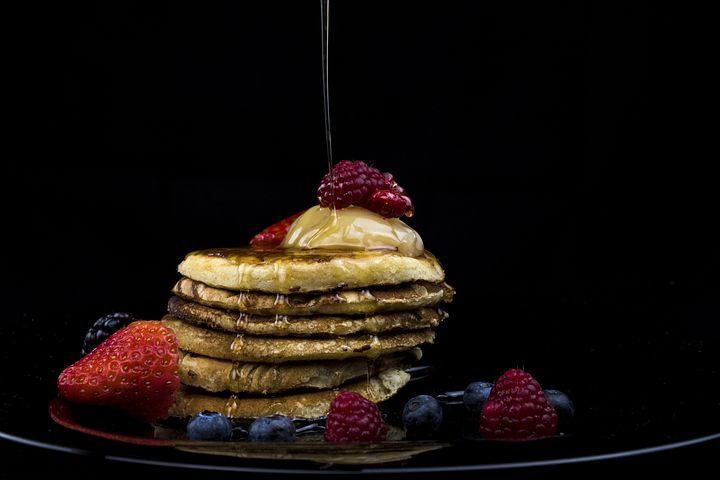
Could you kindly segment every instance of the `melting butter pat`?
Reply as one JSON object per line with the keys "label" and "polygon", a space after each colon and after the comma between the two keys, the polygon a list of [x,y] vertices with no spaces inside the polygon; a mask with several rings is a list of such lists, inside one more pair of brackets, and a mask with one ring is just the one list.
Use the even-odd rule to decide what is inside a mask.
{"label": "melting butter pat", "polygon": [[335,210],[314,205],[293,222],[280,248],[297,248],[302,249],[325,248],[361,250],[396,250],[406,256],[419,256],[424,250],[424,244],[419,234],[401,220],[394,218],[385,218],[364,208],[353,206]]}

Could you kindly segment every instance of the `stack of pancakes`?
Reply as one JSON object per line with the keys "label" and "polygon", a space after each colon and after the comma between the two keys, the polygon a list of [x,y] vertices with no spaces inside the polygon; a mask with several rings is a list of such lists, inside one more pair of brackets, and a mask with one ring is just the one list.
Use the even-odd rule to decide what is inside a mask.
{"label": "stack of pancakes", "polygon": [[427,251],[415,258],[392,251],[284,250],[264,250],[248,248],[202,250],[188,254],[178,268],[182,276],[173,289],[164,323],[175,331],[181,351],[179,374],[183,385],[170,412],[172,416],[187,417],[203,410],[219,411],[235,418],[253,418],[278,413],[297,418],[318,418],[326,415],[339,388],[354,391],[377,403],[388,398],[409,381],[409,374],[403,370],[421,357],[419,345],[434,342],[434,328],[448,316],[439,307],[441,302],[450,302],[455,291],[444,282],[444,272],[435,258]]}

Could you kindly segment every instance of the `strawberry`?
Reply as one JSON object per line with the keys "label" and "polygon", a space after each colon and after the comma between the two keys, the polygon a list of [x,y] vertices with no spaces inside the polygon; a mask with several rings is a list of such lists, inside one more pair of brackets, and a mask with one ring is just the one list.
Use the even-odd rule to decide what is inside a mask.
{"label": "strawberry", "polygon": [[62,371],[57,382],[60,397],[76,403],[116,408],[144,421],[152,422],[165,417],[174,400],[180,382],[178,374],[178,348],[175,333],[158,321],[135,321],[114,333],[88,354]]}
{"label": "strawberry", "polygon": [[482,409],[480,421],[480,432],[483,437],[490,440],[521,441],[544,438],[553,435],[556,431],[558,419],[555,409],[549,402],[538,382],[528,373],[521,369],[509,369],[496,381],[485,404]]}
{"label": "strawberry", "polygon": [[271,248],[279,246],[285,237],[290,227],[295,220],[305,212],[305,210],[301,211],[282,220],[274,224],[269,226],[254,236],[250,241],[250,245],[254,247]]}

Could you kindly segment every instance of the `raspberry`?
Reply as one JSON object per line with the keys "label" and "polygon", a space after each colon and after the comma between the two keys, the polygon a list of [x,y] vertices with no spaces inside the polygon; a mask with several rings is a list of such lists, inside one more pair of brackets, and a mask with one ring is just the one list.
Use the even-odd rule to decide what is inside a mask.
{"label": "raspberry", "polygon": [[362,161],[341,160],[332,171],[324,176],[317,191],[320,206],[325,207],[335,206],[335,208],[343,208],[353,205],[358,206],[376,190],[385,186],[385,178],[379,170],[369,166]]}
{"label": "raspberry", "polygon": [[324,437],[326,441],[334,443],[367,442],[373,442],[385,440],[387,435],[387,427],[376,404],[366,399],[360,394],[342,390],[336,397],[331,404],[329,413],[327,417]]}
{"label": "raspberry", "polygon": [[412,203],[409,197],[405,195],[392,190],[384,189],[379,189],[374,192],[363,206],[369,210],[376,212],[386,218],[398,218],[405,214],[412,217]]}
{"label": "raspberry", "polygon": [[324,176],[317,190],[317,196],[321,207],[328,207],[343,208],[353,205],[366,208],[387,217],[399,217],[408,212],[412,215],[412,203],[403,188],[399,186],[390,173],[383,173],[361,161],[343,160],[336,165],[331,172]]}
{"label": "raspberry", "polygon": [[558,419],[555,409],[548,401],[540,385],[530,374],[520,369],[509,369],[496,381],[487,401],[482,409],[480,421],[480,432],[483,437],[490,440],[519,441],[538,439],[553,435],[556,431]]}
{"label": "raspberry", "polygon": [[384,172],[383,175],[384,180],[384,184],[383,188],[392,190],[398,192],[396,193],[405,194],[405,189],[398,185],[393,176],[393,175],[388,172]]}

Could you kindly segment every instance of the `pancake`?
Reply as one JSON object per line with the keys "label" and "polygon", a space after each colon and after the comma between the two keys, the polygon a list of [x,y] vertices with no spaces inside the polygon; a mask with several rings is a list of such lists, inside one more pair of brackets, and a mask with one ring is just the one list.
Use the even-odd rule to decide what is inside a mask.
{"label": "pancake", "polygon": [[[170,416],[185,418],[205,410],[221,412],[232,418],[255,418],[275,414],[282,414],[292,418],[305,418],[312,419],[324,417],[328,413],[330,404],[339,390],[327,389],[318,391],[276,396],[249,397],[230,394],[212,394],[191,388],[182,388],[177,392],[175,401],[169,412]],[[388,369],[373,377],[346,385],[342,389],[360,393],[369,400],[377,403],[388,399],[409,381],[410,375],[400,369]]]}
{"label": "pancake", "polygon": [[214,287],[240,291],[258,291],[285,294],[308,292],[324,292],[339,289],[353,289],[381,285],[396,285],[419,281],[438,283],[444,281],[444,271],[433,255],[427,251],[416,257],[405,256],[396,251],[378,250],[341,250],[319,249],[297,250],[261,250],[248,247],[201,250],[189,253],[179,265],[177,270],[184,276]]}
{"label": "pancake", "polygon": [[437,305],[442,301],[450,303],[455,291],[448,285],[444,283],[414,282],[395,286],[383,287],[372,286],[361,290],[341,290],[330,293],[284,295],[286,294],[272,294],[254,291],[244,291],[240,292],[217,288],[183,277],[173,287],[172,292],[181,298],[212,307],[258,315],[369,314],[388,311],[408,310]]}
{"label": "pancake", "polygon": [[225,311],[186,301],[178,297],[172,297],[168,303],[168,312],[175,317],[198,326],[237,333],[255,335],[319,337],[324,336],[338,336],[362,333],[374,334],[400,330],[412,330],[435,327],[448,316],[443,311],[436,308],[421,308],[410,311],[379,313],[365,317],[337,316],[294,316],[284,315],[264,316]]}
{"label": "pancake", "polygon": [[418,347],[408,351],[382,356],[373,361],[360,357],[342,360],[299,362],[289,362],[278,364],[230,362],[197,355],[181,351],[178,373],[183,384],[214,392],[228,391],[234,393],[257,394],[271,394],[300,389],[324,389],[336,387],[354,379],[371,375],[390,368],[406,368],[421,358],[422,352]]}
{"label": "pancake", "polygon": [[265,337],[235,334],[197,327],[166,314],[162,321],[164,325],[172,329],[177,336],[179,349],[218,359],[249,362],[276,363],[291,361],[342,359],[354,357],[376,358],[381,355],[407,350],[424,343],[432,343],[434,339],[433,329],[425,329],[379,335],[352,335],[339,337],[316,339],[300,338]]}

